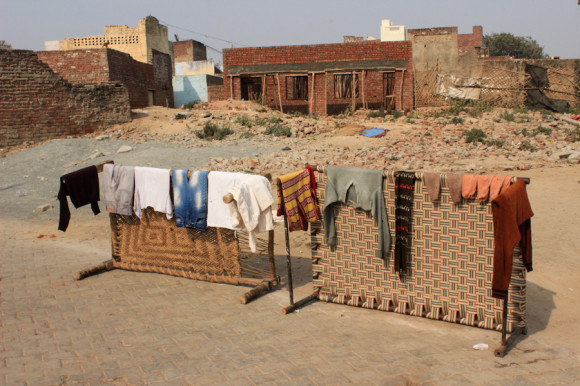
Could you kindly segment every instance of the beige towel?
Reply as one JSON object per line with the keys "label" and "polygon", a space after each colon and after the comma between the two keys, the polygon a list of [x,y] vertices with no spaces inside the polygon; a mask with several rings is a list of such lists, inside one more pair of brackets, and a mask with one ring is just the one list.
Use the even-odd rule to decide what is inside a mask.
{"label": "beige towel", "polygon": [[462,188],[463,174],[458,174],[450,173],[446,175],[446,180],[448,189],[449,187],[451,197],[454,203],[457,204],[461,203],[462,197]]}
{"label": "beige towel", "polygon": [[424,173],[423,175],[425,184],[428,192],[429,197],[431,202],[438,200],[440,195],[441,179],[441,173]]}

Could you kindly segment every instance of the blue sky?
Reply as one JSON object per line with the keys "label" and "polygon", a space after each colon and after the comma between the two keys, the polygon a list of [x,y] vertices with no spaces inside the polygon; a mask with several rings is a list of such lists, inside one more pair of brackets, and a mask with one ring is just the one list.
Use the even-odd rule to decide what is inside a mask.
{"label": "blue sky", "polygon": [[347,35],[380,37],[381,19],[390,19],[393,24],[416,28],[457,26],[460,33],[471,33],[473,25],[482,25],[484,33],[509,32],[519,36],[530,36],[538,42],[549,55],[565,58],[580,58],[580,7],[577,0],[502,0],[475,1],[467,0],[416,1],[372,0],[351,1],[337,0],[297,0],[289,1],[267,0],[227,1],[223,0],[201,1],[99,0],[0,0],[0,40],[5,40],[17,49],[44,50],[44,41],[103,34],[105,25],[127,25],[134,28],[140,19],[152,14],[169,27],[170,41],[176,32],[181,40],[194,39],[219,50],[233,46],[261,46],[330,43],[339,43]]}

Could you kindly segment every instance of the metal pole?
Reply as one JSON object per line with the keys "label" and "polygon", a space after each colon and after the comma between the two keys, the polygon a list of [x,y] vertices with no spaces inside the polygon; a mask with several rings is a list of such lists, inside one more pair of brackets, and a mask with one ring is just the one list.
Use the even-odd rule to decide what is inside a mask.
{"label": "metal pole", "polygon": [[290,248],[289,239],[288,220],[286,215],[284,199],[283,194],[282,185],[280,180],[278,180],[278,188],[280,192],[281,196],[281,203],[282,211],[284,219],[285,237],[286,243],[286,256],[288,276],[288,286],[290,301],[290,305],[294,305],[293,296],[292,272],[291,263]]}

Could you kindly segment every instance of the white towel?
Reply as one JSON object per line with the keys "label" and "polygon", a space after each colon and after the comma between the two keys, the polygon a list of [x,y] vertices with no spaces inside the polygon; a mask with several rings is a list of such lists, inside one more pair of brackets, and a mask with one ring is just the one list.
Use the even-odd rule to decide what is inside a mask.
{"label": "white towel", "polygon": [[207,226],[212,227],[227,228],[225,229],[238,230],[242,228],[238,227],[235,227],[232,223],[229,206],[223,202],[223,196],[231,192],[232,189],[237,186],[245,175],[244,173],[238,173],[213,171],[208,174],[208,207]]}
{"label": "white towel", "polygon": [[170,169],[164,169],[145,167],[135,167],[135,186],[134,211],[139,218],[142,218],[142,209],[150,207],[159,212],[166,213],[167,219],[173,218],[173,207],[170,195]]}
{"label": "white towel", "polygon": [[244,175],[240,184],[230,191],[234,197],[234,201],[229,204],[233,226],[243,227],[249,232],[249,245],[252,252],[256,252],[256,233],[273,230],[274,226],[272,208],[274,201],[269,182],[265,177],[256,175]]}

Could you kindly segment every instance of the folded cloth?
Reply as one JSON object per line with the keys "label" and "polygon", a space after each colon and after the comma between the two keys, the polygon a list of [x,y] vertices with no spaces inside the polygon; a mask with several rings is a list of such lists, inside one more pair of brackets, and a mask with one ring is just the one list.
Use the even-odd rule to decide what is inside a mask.
{"label": "folded cloth", "polygon": [[490,193],[490,188],[492,179],[492,175],[477,175],[477,201],[480,203],[484,203],[488,200]]}
{"label": "folded cloth", "polygon": [[463,175],[462,188],[462,197],[466,199],[472,199],[476,198],[477,187],[478,175],[467,174]]}
{"label": "folded cloth", "polygon": [[457,204],[461,203],[462,199],[462,188],[463,174],[458,174],[450,173],[445,175],[447,186],[450,191],[450,195],[454,203]]}
{"label": "folded cloth", "polygon": [[130,216],[133,214],[134,187],[135,177],[135,167],[131,166],[127,166],[110,164],[105,164],[103,168],[103,200],[109,213],[113,213]]}
{"label": "folded cloth", "polygon": [[274,201],[270,188],[270,183],[266,177],[255,175],[244,175],[241,179],[240,183],[229,192],[233,197],[233,201],[229,205],[232,221],[232,225],[238,229],[245,228],[249,234],[249,244],[251,252],[256,252],[256,233],[273,230],[274,226],[272,208]]}
{"label": "folded cloth", "polygon": [[423,176],[430,200],[431,202],[435,201],[439,198],[440,194],[441,180],[441,173],[424,173]]}
{"label": "folded cloth", "polygon": [[163,169],[147,167],[135,167],[135,183],[134,206],[134,210],[137,217],[142,218],[142,210],[148,207],[152,207],[155,211],[165,213],[168,220],[173,217],[173,207],[170,195],[170,169]]}
{"label": "folded cloth", "polygon": [[229,193],[234,187],[238,186],[247,174],[239,173],[215,171],[211,171],[208,176],[208,205],[207,226],[212,227],[224,228],[234,230],[242,229],[239,227],[233,227],[229,205],[223,202],[223,196]]}
{"label": "folded cloth", "polygon": [[503,190],[510,186],[511,182],[512,176],[502,175],[493,175],[492,177],[490,189],[490,201],[495,200]]}
{"label": "folded cloth", "polygon": [[492,207],[494,231],[494,251],[492,285],[492,296],[501,299],[505,299],[507,295],[512,272],[513,258],[513,249],[520,240],[523,261],[527,271],[532,271],[532,251],[531,218],[533,214],[528,198],[524,181],[518,180],[503,191],[492,203]]}
{"label": "folded cloth", "polygon": [[99,191],[98,169],[94,166],[90,166],[65,175],[60,177],[60,188],[57,197],[60,202],[60,215],[58,229],[64,232],[68,227],[70,220],[70,211],[68,206],[67,195],[76,209],[85,205],[90,204],[93,212],[96,216],[100,211],[98,204],[100,198]]}
{"label": "folded cloth", "polygon": [[207,230],[208,194],[208,171],[192,171],[188,178],[188,170],[172,170],[173,193],[175,214],[177,227],[185,227],[192,228],[203,231]]}
{"label": "folded cloth", "polygon": [[282,207],[284,207],[289,231],[300,230],[307,231],[309,222],[320,220],[320,214],[316,199],[314,171],[311,167],[306,167],[304,170],[282,176],[277,179],[277,201],[278,207],[277,216],[282,215]]}

